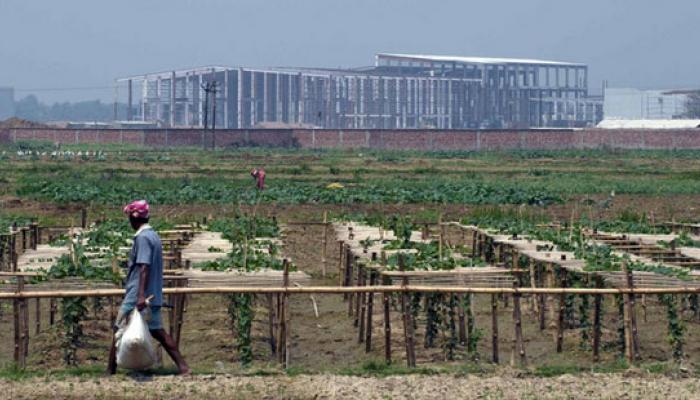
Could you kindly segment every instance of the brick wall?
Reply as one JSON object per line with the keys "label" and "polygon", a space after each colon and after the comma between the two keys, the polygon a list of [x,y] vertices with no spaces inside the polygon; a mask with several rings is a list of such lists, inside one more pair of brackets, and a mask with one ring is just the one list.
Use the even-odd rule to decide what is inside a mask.
{"label": "brick wall", "polygon": [[700,149],[700,129],[672,130],[612,130],[592,129],[570,130],[401,130],[256,129],[244,130],[218,130],[215,134],[197,129],[161,129],[139,130],[101,129],[28,129],[0,129],[0,142],[8,143],[23,140],[42,140],[65,144],[125,143],[159,148],[172,147],[236,147],[245,146],[303,148],[359,148],[437,150],[471,150],[543,149],[548,150],[598,148],[640,149],[670,149],[677,148]]}
{"label": "brick wall", "polygon": [[12,143],[11,134],[9,130],[10,129],[0,129],[0,143]]}

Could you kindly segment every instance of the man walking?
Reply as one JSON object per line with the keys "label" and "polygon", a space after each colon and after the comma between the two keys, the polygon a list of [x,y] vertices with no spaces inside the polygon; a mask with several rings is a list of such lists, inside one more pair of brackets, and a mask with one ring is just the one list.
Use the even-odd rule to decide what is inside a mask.
{"label": "man walking", "polygon": [[[172,338],[162,327],[161,313],[163,280],[163,261],[161,240],[158,235],[149,224],[149,204],[144,200],[137,200],[124,207],[123,211],[128,217],[132,228],[136,231],[128,260],[128,273],[126,283],[126,292],[117,319],[117,326],[124,326],[128,317],[135,308],[141,312],[147,305],[147,299],[150,298],[151,317],[148,323],[150,333],[162,346],[176,364],[179,374],[189,374],[191,371]],[[109,357],[108,372],[113,375],[116,371],[116,350],[114,337]]]}

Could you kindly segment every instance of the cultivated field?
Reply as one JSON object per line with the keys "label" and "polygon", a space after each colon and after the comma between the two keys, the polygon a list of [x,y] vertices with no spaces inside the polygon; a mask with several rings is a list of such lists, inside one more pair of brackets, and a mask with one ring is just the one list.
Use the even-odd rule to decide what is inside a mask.
{"label": "cultivated field", "polygon": [[[693,224],[700,204],[700,151],[593,151],[480,153],[443,152],[305,151],[258,149],[150,151],[127,147],[54,147],[43,142],[0,148],[0,225],[28,227],[0,238],[0,264],[5,274],[0,295],[14,293],[21,278],[25,291],[112,290],[119,287],[121,273],[115,267],[128,251],[130,232],[120,213],[123,203],[143,197],[153,204],[153,222],[165,240],[171,287],[187,286],[192,292],[173,292],[164,323],[176,336],[196,375],[185,381],[159,375],[172,372],[168,356],[154,377],[122,374],[110,379],[99,377],[105,365],[112,317],[119,297],[102,292],[89,298],[54,295],[55,299],[1,300],[0,321],[2,384],[19,398],[52,394],[63,397],[136,395],[134,387],[144,389],[143,397],[210,397],[233,392],[241,398],[425,397],[508,398],[622,397],[692,398],[700,368],[700,308],[695,270],[700,268],[700,239]],[[248,171],[263,166],[268,176],[266,191],[257,192]],[[265,291],[285,284],[299,293]],[[257,288],[257,295],[230,288]],[[229,293],[212,293],[225,286]]]}

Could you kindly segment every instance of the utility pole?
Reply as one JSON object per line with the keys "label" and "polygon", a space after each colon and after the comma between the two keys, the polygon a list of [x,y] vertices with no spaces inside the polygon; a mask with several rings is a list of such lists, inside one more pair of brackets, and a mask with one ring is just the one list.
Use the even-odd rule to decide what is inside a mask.
{"label": "utility pole", "polygon": [[218,82],[216,81],[212,81],[214,82],[211,82],[210,90],[212,98],[212,130],[215,131],[216,127],[216,117],[217,97],[216,97],[218,90]]}
{"label": "utility pole", "polygon": [[[206,132],[208,128],[208,122],[209,100],[210,94],[212,98],[212,118],[211,116],[212,124],[212,148],[215,148],[216,141],[215,140],[216,118],[216,94],[218,90],[218,81],[212,81],[201,85],[201,88],[205,91],[204,116],[204,122],[203,131]],[[202,144],[203,148],[205,146],[204,141]]]}
{"label": "utility pole", "polygon": [[208,127],[208,119],[209,99],[209,95],[211,91],[212,83],[208,82],[201,85],[201,87],[205,92],[204,101],[204,116],[203,127],[204,131],[206,131]]}

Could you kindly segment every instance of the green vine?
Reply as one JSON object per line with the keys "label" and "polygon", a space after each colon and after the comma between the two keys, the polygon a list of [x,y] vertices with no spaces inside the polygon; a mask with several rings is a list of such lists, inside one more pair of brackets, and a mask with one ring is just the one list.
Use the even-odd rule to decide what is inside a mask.
{"label": "green vine", "polygon": [[458,341],[455,320],[456,297],[454,294],[450,294],[446,300],[444,295],[440,300],[440,313],[443,317],[441,327],[446,336],[442,346],[446,360],[453,361]]}
{"label": "green vine", "polygon": [[589,317],[590,301],[590,295],[583,295],[580,297],[579,308],[579,314],[578,312],[579,319],[580,339],[579,348],[582,350],[586,350],[590,348],[590,335],[591,325]]}
{"label": "green vine", "polygon": [[478,343],[483,336],[483,331],[476,327],[474,314],[472,308],[472,294],[466,294],[463,298],[464,307],[466,311],[465,313],[467,329],[467,341],[466,345],[467,351],[471,356],[473,360],[478,359],[477,347]]}
{"label": "green vine", "polygon": [[[61,256],[53,266],[42,276],[34,278],[34,282],[46,280],[78,277],[88,280],[95,280],[110,281],[116,284],[122,278],[108,266],[101,266],[93,265],[90,260],[85,254],[84,248],[81,244],[80,236],[76,241],[70,243],[71,249],[71,254]],[[88,317],[88,310],[86,298],[79,298],[62,298],[61,303],[61,310],[64,333],[61,345],[64,355],[64,362],[69,366],[74,366],[78,364],[77,352],[81,344],[82,329],[80,324]],[[102,308],[102,304],[99,299],[95,299],[93,305],[96,312]]]}
{"label": "green vine", "polygon": [[410,313],[411,311],[414,332],[417,328],[417,318],[421,309],[421,304],[420,306],[422,294],[417,292],[411,294],[409,308]]}
{"label": "green vine", "polygon": [[674,360],[680,362],[683,357],[683,348],[684,342],[683,335],[685,331],[685,327],[681,320],[677,305],[676,296],[669,294],[661,294],[659,297],[659,301],[666,306],[668,325],[668,341],[672,348],[673,356]]}
{"label": "green vine", "polygon": [[81,344],[80,338],[82,337],[83,333],[81,326],[81,322],[87,317],[88,310],[85,304],[85,298],[75,297],[70,298],[61,298],[61,310],[64,333],[62,343],[64,363],[69,366],[77,366],[78,362],[77,351]]}
{"label": "green vine", "polygon": [[624,300],[622,295],[616,294],[614,296],[615,300],[615,304],[617,308],[618,314],[618,320],[617,331],[618,335],[617,340],[617,347],[620,357],[624,357],[626,346],[625,334],[624,313]]}
{"label": "green vine", "polygon": [[693,313],[693,318],[697,318],[700,312],[700,303],[699,296],[696,294],[690,294],[689,297],[690,309]]}
{"label": "green vine", "polygon": [[236,334],[236,346],[242,366],[247,367],[253,361],[252,342],[251,332],[252,330],[252,324],[254,317],[254,294],[242,293],[244,294],[232,294],[228,296],[229,300],[228,311],[232,326]]}
{"label": "green vine", "polygon": [[410,217],[397,215],[393,215],[390,219],[388,224],[388,228],[392,230],[396,238],[399,240],[402,247],[400,248],[410,248],[412,232],[414,228],[414,225]]}
{"label": "green vine", "polygon": [[424,346],[426,348],[430,348],[434,347],[434,342],[438,332],[438,326],[440,322],[440,317],[438,313],[438,306],[441,296],[439,293],[431,293],[425,295],[425,300],[426,308],[425,306],[426,320]]}
{"label": "green vine", "polygon": [[[252,215],[237,215],[231,219],[221,219],[211,222],[209,230],[223,233],[222,237],[233,243],[233,249],[223,258],[194,266],[204,270],[223,271],[241,271],[250,272],[268,269],[279,271],[285,266],[279,256],[279,248],[272,241],[263,241],[256,239],[262,237],[279,237],[279,229],[276,219]],[[227,296],[228,302],[228,312],[232,329],[236,337],[236,347],[242,364],[245,368],[253,362],[252,334],[252,326],[255,314],[254,304],[256,297],[252,294],[232,294]],[[296,268],[292,265],[288,265],[290,272]]]}

